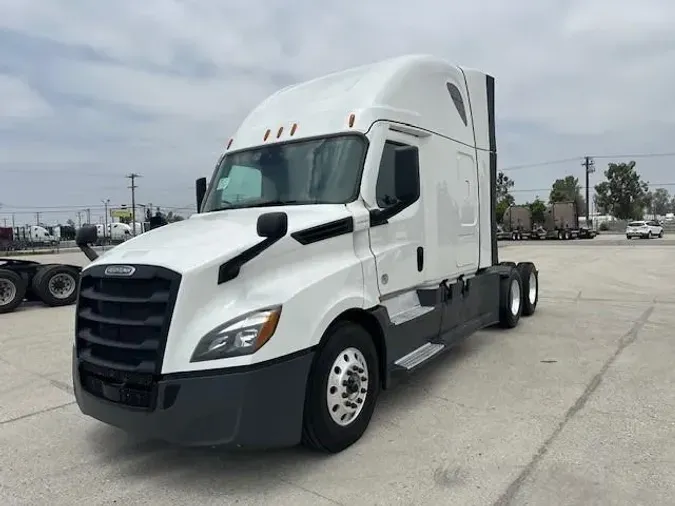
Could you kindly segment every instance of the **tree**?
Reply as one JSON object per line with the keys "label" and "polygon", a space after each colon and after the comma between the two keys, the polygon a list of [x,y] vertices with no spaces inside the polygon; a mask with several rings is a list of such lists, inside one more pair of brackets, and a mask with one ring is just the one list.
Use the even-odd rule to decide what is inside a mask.
{"label": "tree", "polygon": [[74,220],[73,220],[69,218],[66,222],[67,225],[73,227],[75,227],[75,223]]}
{"label": "tree", "polygon": [[546,206],[545,202],[537,196],[534,201],[528,204],[531,212],[532,220],[533,224],[543,224],[545,220]]}
{"label": "tree", "polygon": [[501,224],[503,220],[503,215],[507,208],[515,203],[515,199],[510,193],[511,188],[515,185],[515,182],[501,171],[498,174],[496,185],[496,196],[497,200],[496,205],[497,222]]}
{"label": "tree", "polygon": [[512,206],[515,200],[510,193],[510,191],[516,183],[510,178],[502,172],[500,171],[497,178],[496,187],[497,201],[508,200]]}
{"label": "tree", "polygon": [[603,213],[610,214],[619,219],[638,219],[643,217],[645,204],[648,199],[648,184],[642,181],[635,168],[636,163],[632,161],[628,163],[609,163],[608,168],[604,173],[606,180],[595,186],[597,207]]}
{"label": "tree", "polygon": [[666,189],[662,188],[658,188],[651,192],[651,212],[657,215],[662,216],[669,212],[670,206],[671,197],[669,193]]}
{"label": "tree", "polygon": [[575,202],[578,214],[581,214],[585,212],[585,200],[582,195],[582,189],[577,177],[569,175],[562,179],[558,179],[553,183],[549,197],[549,203],[568,202]]}

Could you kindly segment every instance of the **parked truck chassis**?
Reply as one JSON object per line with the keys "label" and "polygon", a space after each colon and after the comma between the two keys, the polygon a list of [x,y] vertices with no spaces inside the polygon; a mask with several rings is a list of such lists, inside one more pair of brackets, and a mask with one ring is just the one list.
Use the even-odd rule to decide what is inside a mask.
{"label": "parked truck chassis", "polygon": [[72,304],[76,301],[78,285],[81,267],[73,265],[61,264],[42,264],[38,262],[0,257],[0,314],[12,312],[20,306],[23,301],[39,301],[51,307],[63,306]]}

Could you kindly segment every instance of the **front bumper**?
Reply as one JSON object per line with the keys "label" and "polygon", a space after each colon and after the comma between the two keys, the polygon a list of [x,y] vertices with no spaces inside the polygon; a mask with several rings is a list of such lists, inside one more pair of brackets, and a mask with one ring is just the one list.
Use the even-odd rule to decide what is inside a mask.
{"label": "front bumper", "polygon": [[163,440],[185,446],[205,446],[216,445],[257,448],[294,446],[300,442],[307,380],[314,353],[309,351],[250,368],[164,375],[154,384],[152,408],[146,409],[133,408],[108,399],[120,399],[120,389],[110,382],[103,390],[107,398],[92,394],[81,382],[79,360],[73,351],[72,369],[75,397],[82,413],[131,433]]}

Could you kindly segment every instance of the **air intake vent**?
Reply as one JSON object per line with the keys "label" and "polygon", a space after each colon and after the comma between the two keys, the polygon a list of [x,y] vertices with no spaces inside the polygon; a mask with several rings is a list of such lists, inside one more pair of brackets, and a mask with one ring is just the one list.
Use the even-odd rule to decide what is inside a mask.
{"label": "air intake vent", "polygon": [[348,217],[339,220],[313,227],[300,231],[292,233],[291,236],[301,244],[306,245],[325,240],[342,235],[352,233],[354,228],[353,223],[353,218]]}

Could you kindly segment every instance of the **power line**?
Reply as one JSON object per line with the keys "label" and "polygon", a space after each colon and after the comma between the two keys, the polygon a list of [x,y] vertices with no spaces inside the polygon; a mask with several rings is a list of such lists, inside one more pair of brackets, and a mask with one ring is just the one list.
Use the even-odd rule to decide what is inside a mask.
{"label": "power line", "polygon": [[633,154],[607,155],[592,155],[592,158],[600,158],[604,159],[619,158],[630,158],[637,159],[641,158],[664,157],[668,157],[675,156],[675,151],[670,153],[655,153]]}
{"label": "power line", "polygon": [[[97,212],[103,214],[107,213],[105,206],[99,205],[97,206],[87,206],[68,208],[47,209],[43,208],[38,211],[34,208],[27,207],[19,209],[4,207],[0,211],[0,215],[4,215],[8,216],[13,214],[18,215],[35,215],[37,211],[40,214],[73,214],[91,212]],[[152,207],[158,207],[164,211],[180,212],[191,211],[196,211],[196,205],[180,206],[169,206],[155,205]],[[124,208],[127,206],[114,206],[110,205],[109,209]],[[141,204],[136,205],[141,207]]]}
{"label": "power line", "polygon": [[[577,157],[545,161],[537,163],[511,166],[497,169],[501,171],[510,171],[553,165],[582,161],[586,158],[583,156]],[[626,158],[637,159],[644,158],[667,157],[675,156],[675,152],[665,152],[663,153],[653,153],[631,154],[617,154],[595,155],[590,155],[590,158],[609,159],[619,159]]]}
{"label": "power line", "polygon": [[497,170],[504,171],[511,171],[537,167],[544,166],[560,164],[564,163],[577,162],[583,159],[583,157],[576,157],[572,158],[568,158],[555,160],[551,160],[537,163],[518,165],[508,167],[499,169]]}
{"label": "power line", "polygon": [[[528,192],[547,191],[551,191],[552,187],[546,188],[522,189],[509,189],[509,193],[518,192]],[[648,187],[662,188],[673,187],[675,186],[675,182],[671,183],[646,183]],[[586,186],[579,186],[579,188],[583,190],[586,189]],[[594,188],[591,185],[590,188]]]}

